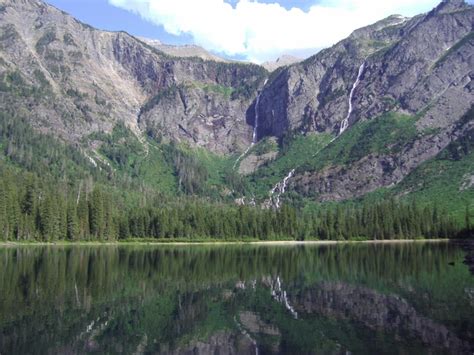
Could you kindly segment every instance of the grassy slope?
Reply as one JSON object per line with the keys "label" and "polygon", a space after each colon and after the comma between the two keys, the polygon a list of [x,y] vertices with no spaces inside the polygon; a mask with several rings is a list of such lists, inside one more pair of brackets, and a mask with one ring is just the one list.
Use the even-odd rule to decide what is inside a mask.
{"label": "grassy slope", "polygon": [[358,123],[332,142],[332,136],[324,134],[297,135],[284,140],[281,150],[277,158],[261,167],[258,171],[246,178],[254,194],[260,198],[265,198],[272,187],[286,176],[291,169],[296,169],[300,171],[316,171],[328,166],[341,165],[348,165],[371,153],[395,153],[407,144],[415,140],[418,135],[416,128],[416,117],[392,113],[388,113],[375,119]]}
{"label": "grassy slope", "polygon": [[[258,197],[263,198],[267,197],[269,191],[274,185],[280,181],[292,170],[300,167],[313,161],[321,149],[330,142],[331,136],[327,134],[312,134],[305,136],[299,135],[289,139],[287,143],[283,143],[283,146],[276,159],[264,165],[253,174],[245,178],[251,187],[253,193]],[[254,149],[259,149],[257,145]],[[264,142],[260,144],[266,144]]]}
{"label": "grassy slope", "polygon": [[436,158],[424,163],[410,174],[398,185],[394,189],[387,192],[393,194],[407,198],[415,198],[422,204],[434,203],[447,209],[447,211],[457,218],[459,222],[463,222],[465,216],[466,204],[470,205],[470,211],[474,210],[474,187],[469,187],[466,183],[468,178],[474,174],[474,151],[459,159],[453,159],[447,155],[445,151]]}
{"label": "grassy slope", "polygon": [[[360,198],[346,201],[343,204],[359,204],[365,202],[374,202],[393,197],[409,200],[415,199],[419,203],[423,205],[434,204],[445,210],[457,219],[460,223],[464,223],[466,205],[470,206],[470,211],[474,210],[474,188],[469,186],[468,181],[474,173],[474,151],[468,142],[460,143],[456,142],[451,144],[436,157],[423,163],[396,186],[391,188],[381,188]],[[331,144],[321,152],[320,160],[313,166],[320,168],[332,162],[338,162],[342,164],[349,164],[354,157],[354,152],[364,149],[366,153],[382,152],[388,149],[397,149],[398,144],[390,146],[391,142],[384,146],[383,141],[390,142],[391,135],[393,140],[408,142],[407,137],[414,138],[412,129],[402,119],[400,127],[392,122],[383,122],[382,126],[388,127],[392,126],[394,130],[377,129],[379,136],[371,140],[369,148],[365,142],[358,142],[354,137],[366,137],[360,133],[366,131],[363,126],[379,125],[379,123],[364,123]],[[334,203],[316,204],[308,198],[304,200],[306,210],[312,210],[334,205]],[[391,132],[389,136],[381,133]]]}

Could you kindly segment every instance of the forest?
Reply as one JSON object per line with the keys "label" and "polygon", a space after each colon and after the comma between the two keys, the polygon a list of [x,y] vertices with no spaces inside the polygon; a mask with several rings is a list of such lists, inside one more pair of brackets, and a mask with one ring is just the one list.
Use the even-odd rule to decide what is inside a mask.
{"label": "forest", "polygon": [[[192,241],[215,240],[331,240],[445,238],[471,235],[473,226],[470,220],[469,204],[465,204],[465,219],[461,224],[443,205],[420,203],[415,199],[399,199],[395,197],[344,204],[314,204],[316,208],[306,209],[297,200],[287,199],[280,210],[235,205],[229,198],[223,198],[211,190],[204,190],[211,170],[205,168],[192,156],[172,145],[167,147],[162,158],[153,158],[157,149],[153,148],[147,158],[151,162],[148,171],[153,171],[168,164],[169,171],[147,177],[139,168],[140,147],[120,125],[111,136],[95,137],[104,140],[103,153],[117,169],[94,168],[78,147],[63,144],[47,134],[38,134],[21,118],[3,112],[0,116],[0,144],[2,156],[0,160],[0,241],[105,241],[128,240]],[[239,180],[228,184],[236,191]],[[173,182],[164,183],[174,177],[179,183],[173,187]],[[117,142],[126,140],[126,145]]]}
{"label": "forest", "polygon": [[30,173],[19,172],[0,164],[0,234],[3,241],[107,241],[126,240],[135,238],[163,240],[277,240],[325,240],[447,238],[469,231],[471,227],[469,211],[466,207],[465,226],[460,226],[445,211],[434,206],[419,206],[415,200],[409,203],[398,201],[394,199],[373,203],[364,202],[359,206],[348,206],[336,205],[309,212],[285,204],[280,210],[264,209],[259,207],[239,206],[186,196],[171,198],[155,193],[138,193],[134,196],[122,194],[116,190],[94,183],[92,179],[81,180],[77,185],[46,181]]}

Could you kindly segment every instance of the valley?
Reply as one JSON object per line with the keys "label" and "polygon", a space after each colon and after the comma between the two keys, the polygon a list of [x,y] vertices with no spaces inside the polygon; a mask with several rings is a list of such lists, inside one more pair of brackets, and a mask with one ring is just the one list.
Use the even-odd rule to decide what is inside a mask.
{"label": "valley", "polygon": [[[78,210],[81,200],[90,211],[95,190],[108,197],[103,203],[115,205],[99,219],[106,226],[105,218],[117,229],[121,218],[116,208],[128,215],[137,207],[174,209],[174,205],[209,205],[211,210],[248,210],[257,215],[278,215],[284,206],[300,220],[318,220],[317,215],[343,210],[362,209],[364,205],[382,206],[388,200],[400,206],[416,205],[431,211],[442,210],[453,230],[470,229],[474,200],[472,151],[474,117],[472,28],[474,8],[462,1],[446,0],[429,13],[410,18],[392,16],[354,32],[347,38],[303,61],[280,67],[271,72],[258,65],[216,60],[192,48],[166,53],[161,45],[120,32],[99,31],[39,0],[5,1],[0,8],[0,103],[3,108],[0,130],[2,198],[10,204],[0,214],[2,220],[11,220],[7,239],[58,238],[66,236],[60,216],[54,223],[63,236],[46,236],[37,222],[45,203],[41,196],[47,195],[69,207],[74,219],[80,219]],[[31,210],[22,208],[26,200],[31,200]],[[346,238],[373,238],[367,235],[353,235]],[[316,239],[322,237],[316,233],[308,237]],[[31,227],[21,225],[31,219]]]}

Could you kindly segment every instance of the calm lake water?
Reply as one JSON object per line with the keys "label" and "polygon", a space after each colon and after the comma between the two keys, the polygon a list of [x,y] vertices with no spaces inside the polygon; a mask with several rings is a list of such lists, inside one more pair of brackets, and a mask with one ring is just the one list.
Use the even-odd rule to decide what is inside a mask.
{"label": "calm lake water", "polygon": [[417,353],[472,353],[474,346],[474,277],[463,263],[465,253],[456,245],[445,243],[398,244],[310,246],[134,246],[12,247],[0,248],[0,354],[53,353],[160,353],[245,354],[286,353],[294,354],[315,353]]}

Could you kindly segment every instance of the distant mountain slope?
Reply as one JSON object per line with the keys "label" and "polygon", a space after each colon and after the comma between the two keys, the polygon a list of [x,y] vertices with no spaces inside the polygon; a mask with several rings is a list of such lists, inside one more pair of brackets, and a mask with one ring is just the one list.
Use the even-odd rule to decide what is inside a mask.
{"label": "distant mountain slope", "polygon": [[161,51],[170,56],[183,58],[192,57],[199,58],[204,60],[222,62],[231,62],[227,60],[211,53],[207,51],[203,48],[199,46],[195,45],[175,45],[165,44],[158,40],[145,38],[143,37],[137,37],[142,41],[160,51]]}
{"label": "distant mountain slope", "polygon": [[268,61],[263,63],[262,66],[270,72],[272,72],[281,67],[288,66],[299,62],[303,60],[302,59],[294,56],[288,55],[284,55],[274,60],[276,61]]}

